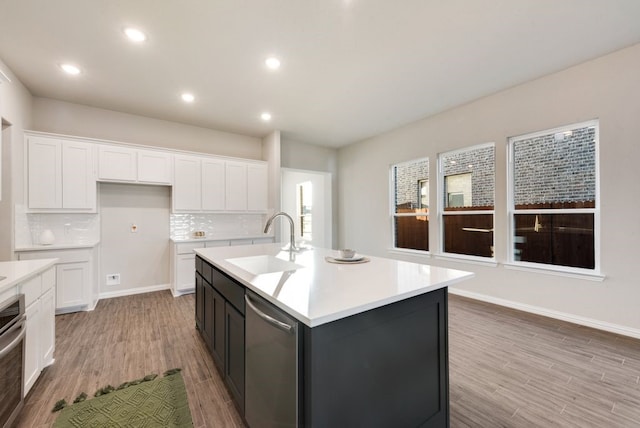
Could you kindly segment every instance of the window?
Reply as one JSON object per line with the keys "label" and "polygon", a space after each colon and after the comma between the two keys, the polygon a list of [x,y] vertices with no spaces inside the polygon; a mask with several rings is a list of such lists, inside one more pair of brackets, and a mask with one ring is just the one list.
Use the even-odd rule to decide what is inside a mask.
{"label": "window", "polygon": [[300,219],[300,234],[301,238],[310,241],[312,240],[312,199],[313,201],[312,192],[312,182],[308,181],[297,185],[298,191],[298,208],[297,213]]}
{"label": "window", "polygon": [[443,253],[490,258],[494,258],[494,194],[495,172],[495,149],[493,143],[492,143],[444,153],[439,156],[440,187],[442,194],[440,198],[441,204],[440,212],[441,218],[441,247]]}
{"label": "window", "polygon": [[393,165],[391,171],[393,201],[392,202],[392,216],[394,243],[394,248],[428,251],[429,195],[429,166],[427,157],[405,163]]}
{"label": "window", "polygon": [[598,203],[597,192],[598,183],[597,166],[598,122],[594,121],[585,123],[509,138],[510,159],[509,202],[510,207],[511,262],[530,263],[549,265],[563,270],[582,269],[597,270]]}

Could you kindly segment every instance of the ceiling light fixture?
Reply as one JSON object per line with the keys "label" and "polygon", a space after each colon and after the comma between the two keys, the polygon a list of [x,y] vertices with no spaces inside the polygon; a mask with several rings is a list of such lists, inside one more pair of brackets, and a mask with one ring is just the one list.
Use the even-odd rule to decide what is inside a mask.
{"label": "ceiling light fixture", "polygon": [[265,64],[268,68],[272,70],[276,70],[280,68],[281,63],[279,59],[275,57],[270,57],[265,60]]}
{"label": "ceiling light fixture", "polygon": [[80,74],[81,70],[76,66],[68,63],[60,64],[60,68],[68,74],[72,75],[76,75]]}
{"label": "ceiling light fixture", "polygon": [[265,112],[261,114],[261,119],[266,122],[270,121],[272,117],[270,113],[266,112]]}
{"label": "ceiling light fixture", "polygon": [[145,41],[147,37],[146,36],[143,32],[137,29],[128,27],[130,28],[125,28],[124,32],[127,37],[132,41],[137,43]]}
{"label": "ceiling light fixture", "polygon": [[195,99],[194,95],[190,93],[183,93],[181,96],[182,100],[185,102],[190,103],[194,101]]}

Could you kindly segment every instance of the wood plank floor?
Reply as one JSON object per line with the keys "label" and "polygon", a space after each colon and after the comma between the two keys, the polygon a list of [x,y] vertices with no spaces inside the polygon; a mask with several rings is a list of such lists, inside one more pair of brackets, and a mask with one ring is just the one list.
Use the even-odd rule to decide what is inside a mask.
{"label": "wood plank floor", "polygon": [[[640,427],[640,341],[451,295],[449,319],[451,427],[464,427]],[[64,398],[70,402],[81,392],[91,393],[107,384],[116,385],[152,372],[160,373],[169,368],[182,367],[195,427],[243,427],[242,423],[203,343],[194,327],[194,295],[175,298],[167,291],[99,301],[96,311],[56,316],[56,363],[45,370],[27,398],[18,427],[50,427],[56,417],[50,411],[57,399]]]}

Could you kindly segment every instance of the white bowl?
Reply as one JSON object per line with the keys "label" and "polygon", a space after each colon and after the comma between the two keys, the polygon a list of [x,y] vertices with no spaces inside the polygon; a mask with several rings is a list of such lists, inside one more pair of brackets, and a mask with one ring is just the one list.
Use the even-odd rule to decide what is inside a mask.
{"label": "white bowl", "polygon": [[340,249],[339,252],[341,258],[345,258],[346,259],[355,257],[356,251],[352,249]]}

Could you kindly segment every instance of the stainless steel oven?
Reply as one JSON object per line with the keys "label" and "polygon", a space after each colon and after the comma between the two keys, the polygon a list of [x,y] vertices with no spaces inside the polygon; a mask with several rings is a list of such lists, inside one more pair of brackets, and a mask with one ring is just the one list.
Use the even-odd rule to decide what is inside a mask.
{"label": "stainless steel oven", "polygon": [[24,338],[26,330],[25,323],[25,312],[24,295],[20,294],[0,303],[0,427],[12,427],[23,405],[24,348]]}

